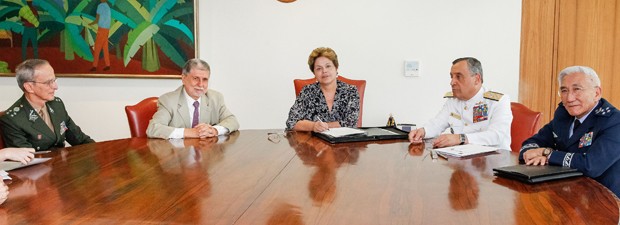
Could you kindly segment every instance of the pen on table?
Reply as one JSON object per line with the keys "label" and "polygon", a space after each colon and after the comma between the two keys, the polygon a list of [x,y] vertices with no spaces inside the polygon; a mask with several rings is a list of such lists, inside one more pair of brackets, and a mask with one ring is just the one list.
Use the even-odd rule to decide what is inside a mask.
{"label": "pen on table", "polygon": [[37,151],[32,154],[38,155],[36,154],[44,154],[52,152],[49,150],[45,150],[47,151]]}
{"label": "pen on table", "polygon": [[437,159],[438,157],[438,155],[436,151],[432,149],[431,150],[431,159]]}
{"label": "pen on table", "polygon": [[322,154],[324,150],[320,150],[316,155],[316,157],[318,157]]}

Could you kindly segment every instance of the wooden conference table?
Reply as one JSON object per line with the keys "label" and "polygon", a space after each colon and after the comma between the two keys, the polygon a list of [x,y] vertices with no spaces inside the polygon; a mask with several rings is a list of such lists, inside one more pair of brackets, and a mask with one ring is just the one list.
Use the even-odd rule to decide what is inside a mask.
{"label": "wooden conference table", "polygon": [[411,145],[403,140],[330,145],[307,133],[267,134],[276,130],[241,130],[218,142],[217,138],[202,140],[179,140],[177,144],[166,140],[137,138],[116,140],[60,149],[41,156],[53,158],[46,163],[11,171],[10,197],[0,208],[0,224],[8,224],[298,224],[587,224],[618,224],[619,218],[618,198],[596,181],[584,177],[533,185],[529,185],[492,176],[492,168],[516,163],[517,155],[508,151],[469,159],[432,159],[423,144]]}

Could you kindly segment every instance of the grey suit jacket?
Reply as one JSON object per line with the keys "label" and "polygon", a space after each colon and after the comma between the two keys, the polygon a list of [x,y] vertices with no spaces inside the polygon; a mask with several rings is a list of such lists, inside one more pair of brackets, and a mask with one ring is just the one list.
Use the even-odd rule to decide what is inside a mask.
{"label": "grey suit jacket", "polygon": [[[167,93],[159,97],[158,104],[158,109],[150,121],[146,132],[148,137],[155,138],[168,138],[175,128],[191,128],[191,122],[189,118],[190,109],[184,96],[184,87],[182,85],[174,91]],[[229,111],[225,105],[223,95],[215,90],[208,89],[206,95],[201,97],[200,110],[200,117],[199,122],[214,125],[219,125],[227,128],[231,132],[238,130],[239,124],[235,116]]]}

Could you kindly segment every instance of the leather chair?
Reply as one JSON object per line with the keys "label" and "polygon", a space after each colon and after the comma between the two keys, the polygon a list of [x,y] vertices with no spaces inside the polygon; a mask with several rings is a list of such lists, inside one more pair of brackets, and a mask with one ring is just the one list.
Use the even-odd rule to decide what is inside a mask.
{"label": "leather chair", "polygon": [[543,113],[533,111],[524,105],[516,102],[511,102],[511,108],[513,116],[513,119],[511,127],[511,150],[514,152],[519,152],[523,142],[532,136],[538,131],[539,127],[540,118]]}
{"label": "leather chair", "polygon": [[[365,88],[366,84],[366,80],[355,80],[346,78],[342,76],[338,76],[338,78],[337,79],[345,83],[356,86],[357,87],[360,98],[360,107],[359,116],[357,124],[357,128],[362,126],[362,122],[363,104]],[[294,84],[296,97],[297,95],[298,97],[303,87],[309,84],[311,84],[317,82],[315,78],[312,78],[308,79],[294,79]]]}
{"label": "leather chair", "polygon": [[152,118],[154,114],[157,110],[158,97],[150,97],[141,101],[135,105],[126,106],[125,109],[130,129],[131,137],[147,137],[146,132],[149,122]]}
{"label": "leather chair", "polygon": [[[0,149],[2,149],[6,147],[4,142],[4,138],[3,133],[1,127],[0,129]],[[0,117],[4,116],[5,115],[5,111],[0,111]]]}

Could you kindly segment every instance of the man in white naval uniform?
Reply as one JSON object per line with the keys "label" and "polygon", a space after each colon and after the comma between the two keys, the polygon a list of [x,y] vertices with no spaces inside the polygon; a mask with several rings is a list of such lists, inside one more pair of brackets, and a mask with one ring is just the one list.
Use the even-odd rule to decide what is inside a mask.
{"label": "man in white naval uniform", "polygon": [[[510,150],[511,138],[510,132],[512,119],[512,115],[509,96],[488,90],[482,86],[483,80],[483,74],[480,61],[472,57],[465,57],[454,60],[450,72],[452,92],[448,92],[443,98],[448,98],[442,109],[437,115],[421,128],[413,130],[409,133],[409,142],[421,142],[423,138],[430,138],[437,137],[433,143],[433,147],[445,147],[470,143],[480,145],[496,146],[501,149]],[[449,127],[449,134],[441,134]]]}

